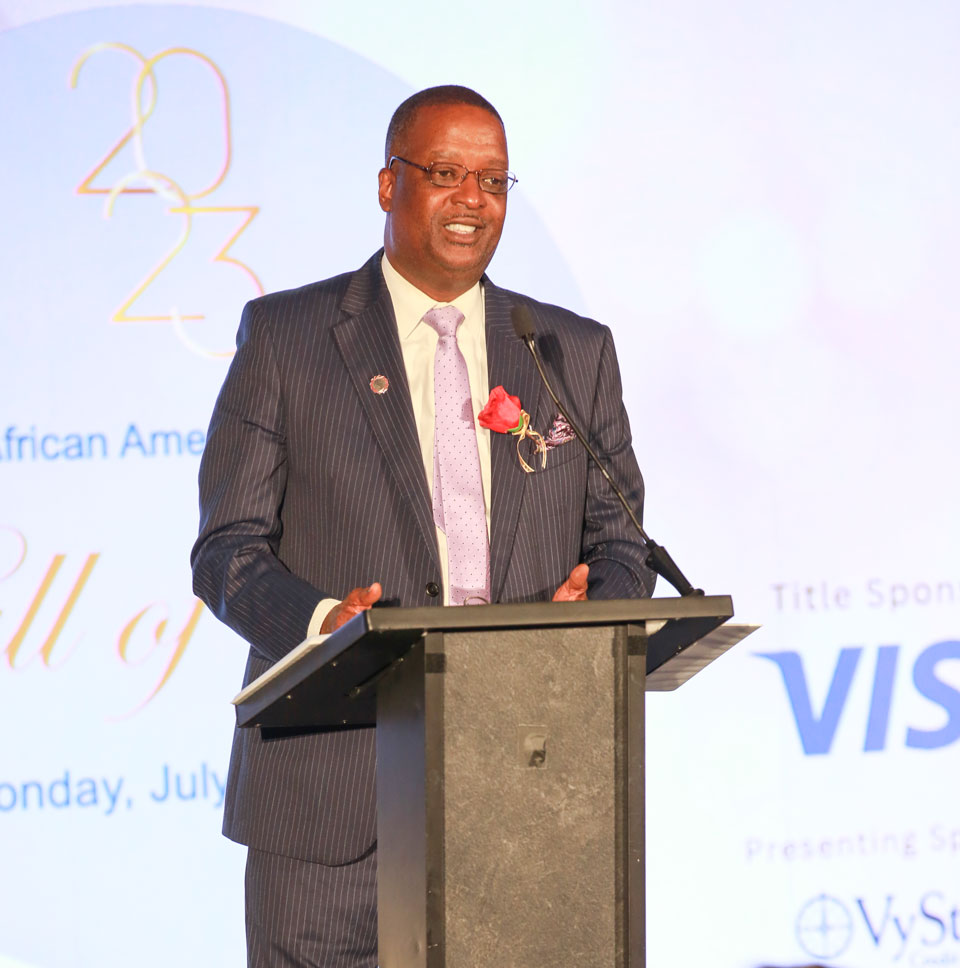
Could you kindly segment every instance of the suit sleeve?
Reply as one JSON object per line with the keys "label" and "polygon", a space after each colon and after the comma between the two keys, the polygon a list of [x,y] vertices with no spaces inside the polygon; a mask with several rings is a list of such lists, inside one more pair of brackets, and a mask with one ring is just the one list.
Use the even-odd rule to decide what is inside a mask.
{"label": "suit sleeve", "polygon": [[280,658],[303,639],[318,603],[327,595],[291,573],[277,557],[282,530],[281,512],[287,480],[287,455],[281,380],[270,332],[255,302],[244,308],[237,340],[238,348],[214,408],[199,473],[200,509],[200,532],[191,555],[194,591],[219,618],[248,641],[255,652],[272,662]]}
{"label": "suit sleeve", "polygon": [[[588,597],[600,599],[643,597],[651,595],[657,577],[644,563],[646,551],[634,527],[615,494],[592,460],[588,460],[587,490],[582,541],[582,560],[590,565]],[[622,399],[622,384],[612,336],[608,328],[603,326],[603,341],[589,431],[589,436],[596,452],[606,461],[609,472],[620,487],[638,518],[642,521],[644,486],[642,476],[633,451],[629,422]]]}

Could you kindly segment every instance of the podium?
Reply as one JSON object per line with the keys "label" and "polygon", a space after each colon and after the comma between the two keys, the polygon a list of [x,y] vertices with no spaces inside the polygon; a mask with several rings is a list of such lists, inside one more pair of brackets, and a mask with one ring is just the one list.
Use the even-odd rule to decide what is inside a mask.
{"label": "podium", "polygon": [[681,598],[425,608],[376,608],[362,613],[329,637],[308,640],[235,699],[239,726],[377,726],[379,965],[390,968],[644,968],[644,692],[674,689],[753,629],[723,625],[734,613],[728,596],[690,596]]}

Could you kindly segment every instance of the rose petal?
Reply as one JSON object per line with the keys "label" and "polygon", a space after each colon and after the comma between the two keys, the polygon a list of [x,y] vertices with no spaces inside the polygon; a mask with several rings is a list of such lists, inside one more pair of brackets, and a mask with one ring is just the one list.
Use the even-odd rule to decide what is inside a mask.
{"label": "rose petal", "polygon": [[508,394],[502,385],[496,387],[491,391],[488,401],[478,416],[480,426],[498,433],[507,433],[516,429],[521,422],[521,403],[519,397]]}

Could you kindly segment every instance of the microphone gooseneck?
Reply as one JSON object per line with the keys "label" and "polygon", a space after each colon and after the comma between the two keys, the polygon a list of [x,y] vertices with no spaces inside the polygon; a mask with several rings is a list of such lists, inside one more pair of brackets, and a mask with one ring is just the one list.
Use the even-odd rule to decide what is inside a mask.
{"label": "microphone gooseneck", "polygon": [[516,334],[530,352],[545,387],[560,412],[619,500],[645,545],[647,552],[645,564],[668,581],[682,596],[703,594],[702,589],[694,589],[664,547],[656,543],[645,531],[622,491],[558,397],[547,376],[536,347],[534,323],[529,308],[522,304],[512,307],[511,319]]}

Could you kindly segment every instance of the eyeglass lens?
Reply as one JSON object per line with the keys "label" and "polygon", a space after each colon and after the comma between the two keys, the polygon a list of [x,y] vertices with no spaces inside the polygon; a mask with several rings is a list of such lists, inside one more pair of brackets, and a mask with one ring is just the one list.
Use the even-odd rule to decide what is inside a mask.
{"label": "eyeglass lens", "polygon": [[[462,183],[471,172],[463,166],[447,163],[435,163],[427,170],[431,182],[438,187],[455,187]],[[506,193],[516,180],[507,170],[499,169],[482,169],[476,172],[481,189],[489,193],[500,194]]]}

